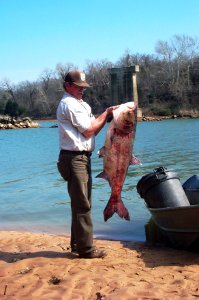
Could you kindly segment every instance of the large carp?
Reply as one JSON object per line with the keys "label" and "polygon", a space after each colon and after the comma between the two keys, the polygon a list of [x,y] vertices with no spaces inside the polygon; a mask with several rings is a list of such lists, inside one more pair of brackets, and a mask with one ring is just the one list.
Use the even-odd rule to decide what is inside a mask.
{"label": "large carp", "polygon": [[104,220],[106,221],[116,212],[120,217],[130,221],[129,213],[122,201],[121,197],[121,193],[122,189],[129,165],[134,164],[140,164],[139,160],[135,158],[132,154],[133,144],[135,136],[137,120],[137,108],[134,102],[128,102],[121,105],[113,111],[113,118],[107,131],[106,136],[105,144],[99,151],[99,156],[103,158],[103,162],[104,170],[99,174],[96,177],[107,179],[111,188],[111,195],[107,205],[104,211]]}

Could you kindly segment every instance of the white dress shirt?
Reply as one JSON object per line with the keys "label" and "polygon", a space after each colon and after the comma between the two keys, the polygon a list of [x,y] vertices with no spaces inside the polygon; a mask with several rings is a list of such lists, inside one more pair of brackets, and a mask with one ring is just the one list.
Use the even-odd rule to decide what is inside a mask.
{"label": "white dress shirt", "polygon": [[59,141],[60,149],[74,151],[90,151],[90,152],[94,150],[95,142],[95,136],[88,138],[86,138],[81,134],[91,126],[91,122],[94,118],[91,112],[91,107],[87,103],[82,100],[79,100],[67,93],[64,93],[63,97],[60,102],[57,109],[57,115],[59,135]]}

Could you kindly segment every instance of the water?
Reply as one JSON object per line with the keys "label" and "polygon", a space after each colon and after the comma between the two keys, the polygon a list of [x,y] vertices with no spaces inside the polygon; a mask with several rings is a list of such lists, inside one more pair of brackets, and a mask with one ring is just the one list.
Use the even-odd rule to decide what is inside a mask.
{"label": "water", "polygon": [[[65,183],[59,176],[56,166],[58,154],[58,135],[57,128],[50,128],[56,122],[40,122],[42,127],[37,129],[0,130],[0,163],[1,167],[0,186],[0,229],[66,234],[70,234],[70,202]],[[105,180],[95,177],[102,169],[102,159],[98,158],[97,151],[103,144],[108,123],[96,138],[96,149],[92,156],[93,182],[93,220],[95,237],[111,239],[145,241],[145,231],[144,227],[150,218],[150,214],[146,208],[144,202],[137,193],[136,188],[137,183],[141,177],[159,166],[165,166],[169,169],[177,172],[182,183],[195,174],[199,174],[199,119],[182,120],[170,120],[158,122],[139,122],[137,128],[136,139],[134,145],[134,153],[142,162],[142,166],[130,166],[122,192],[122,198],[129,211],[131,218],[130,222],[120,219],[116,214],[105,223],[103,219],[103,210],[110,196],[110,188]]]}

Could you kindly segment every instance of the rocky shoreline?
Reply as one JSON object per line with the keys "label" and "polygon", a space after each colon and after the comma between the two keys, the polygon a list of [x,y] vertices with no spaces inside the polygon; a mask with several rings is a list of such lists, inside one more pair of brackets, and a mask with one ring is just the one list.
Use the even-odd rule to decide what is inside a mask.
{"label": "rocky shoreline", "polygon": [[0,130],[7,129],[14,129],[31,128],[36,128],[40,127],[40,124],[31,120],[31,118],[27,117],[19,118],[21,117],[13,117],[6,115],[0,115]]}
{"label": "rocky shoreline", "polygon": [[[34,121],[29,117],[13,117],[6,115],[0,115],[0,130],[3,129],[13,129],[32,128],[38,128],[42,126],[36,121]],[[194,119],[199,118],[199,116],[197,115],[172,115],[170,116],[142,116],[142,118],[138,118],[138,121],[159,121],[171,119]],[[47,118],[47,119],[38,120],[41,121],[56,121],[54,118],[50,119],[51,118]],[[52,127],[57,127],[57,125],[53,125]]]}
{"label": "rocky shoreline", "polygon": [[173,119],[194,119],[199,118],[199,116],[183,116],[174,115],[170,116],[142,116],[142,118],[137,121],[159,121]]}
{"label": "rocky shoreline", "polygon": [[197,109],[193,109],[189,110],[181,109],[178,114],[173,114],[165,116],[149,115],[145,115],[143,112],[142,116],[139,121],[158,121],[170,119],[194,119],[199,118],[199,110]]}

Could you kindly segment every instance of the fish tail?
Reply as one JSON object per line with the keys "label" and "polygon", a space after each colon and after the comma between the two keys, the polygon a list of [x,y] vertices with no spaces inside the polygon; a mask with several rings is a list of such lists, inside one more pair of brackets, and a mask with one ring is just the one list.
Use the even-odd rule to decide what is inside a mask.
{"label": "fish tail", "polygon": [[104,210],[104,220],[105,222],[110,218],[112,217],[114,213],[116,213],[122,218],[127,219],[125,220],[130,220],[129,212],[128,211],[121,199],[117,199],[117,197],[113,196],[111,196],[107,205]]}

